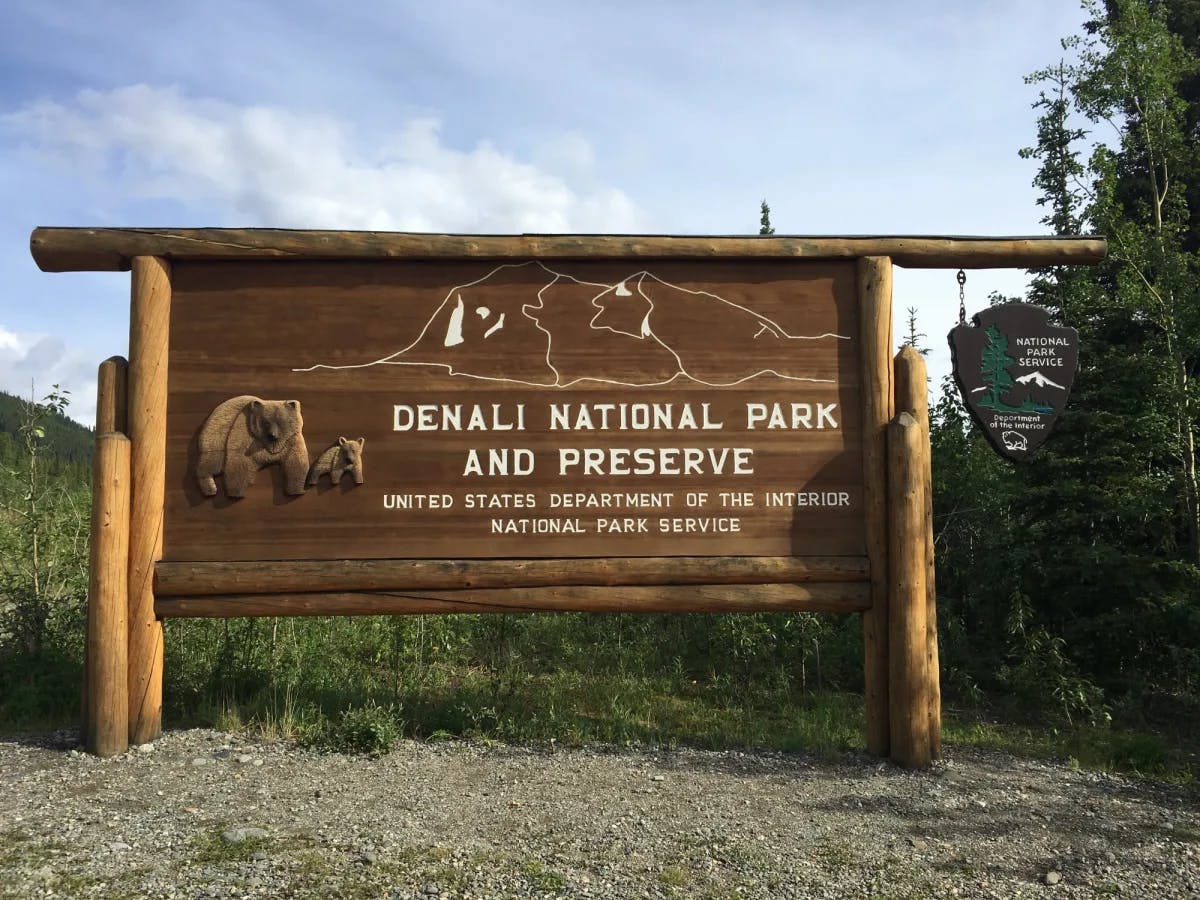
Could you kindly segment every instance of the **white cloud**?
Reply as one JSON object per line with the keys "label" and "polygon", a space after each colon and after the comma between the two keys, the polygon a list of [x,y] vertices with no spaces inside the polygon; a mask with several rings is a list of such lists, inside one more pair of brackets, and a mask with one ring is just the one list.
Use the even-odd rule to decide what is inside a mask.
{"label": "white cloud", "polygon": [[639,213],[625,193],[592,182],[590,148],[573,146],[570,184],[563,176],[519,159],[484,140],[468,151],[446,145],[438,119],[416,118],[374,148],[361,148],[352,129],[338,118],[265,106],[246,106],[186,96],[179,89],[136,85],[108,91],[82,90],[71,103],[36,101],[0,119],[37,157],[68,168],[123,196],[178,201],[192,214],[214,215],[241,225],[417,231],[509,232],[514,231],[637,231]]}
{"label": "white cloud", "polygon": [[[0,117],[10,160],[22,152],[27,166],[48,166],[64,171],[91,207],[130,210],[132,201],[165,202],[179,219],[166,224],[463,232],[629,232],[641,229],[641,215],[624,192],[597,183],[591,146],[577,134],[552,135],[522,159],[483,139],[467,150],[448,146],[436,117],[414,118],[367,149],[360,134],[341,118],[268,106],[247,106],[190,96],[176,88],[136,85],[108,91],[82,90],[70,102],[34,101]],[[86,424],[94,421],[96,359],[78,349],[82,342],[67,323],[55,334],[27,331],[11,322],[0,328],[0,390],[40,398],[57,382],[72,391],[71,415]]]}
{"label": "white cloud", "polygon": [[61,338],[53,335],[10,331],[0,324],[0,389],[23,398],[40,401],[57,386],[70,391],[68,415],[84,424],[93,425],[95,417],[96,377],[96,363],[77,351],[71,351]]}

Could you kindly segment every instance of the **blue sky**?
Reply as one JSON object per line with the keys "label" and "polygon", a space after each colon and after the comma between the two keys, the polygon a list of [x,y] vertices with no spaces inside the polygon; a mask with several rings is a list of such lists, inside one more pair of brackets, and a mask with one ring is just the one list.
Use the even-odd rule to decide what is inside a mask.
{"label": "blue sky", "polygon": [[[127,274],[40,274],[27,251],[33,226],[249,226],[500,232],[754,233],[763,197],[780,234],[1045,234],[1030,183],[1036,168],[1017,151],[1033,141],[1035,91],[1022,76],[1060,58],[1059,38],[1078,32],[1084,15],[1075,0],[939,2],[590,2],[346,2],[6,0],[0,6],[0,306],[0,388],[27,395],[59,382],[74,393],[73,416],[91,422],[98,361],[127,349]],[[916,306],[936,377],[949,369],[944,337],[957,316],[954,271],[897,270],[897,333],[907,307]],[[968,311],[981,309],[990,291],[1021,292],[1023,272],[995,270],[968,273]]]}

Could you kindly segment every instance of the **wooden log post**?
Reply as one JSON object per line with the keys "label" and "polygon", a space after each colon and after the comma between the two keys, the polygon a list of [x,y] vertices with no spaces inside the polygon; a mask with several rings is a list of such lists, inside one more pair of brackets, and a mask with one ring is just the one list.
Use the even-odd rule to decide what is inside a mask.
{"label": "wooden log post", "polygon": [[920,466],[925,492],[925,519],[924,526],[926,549],[927,668],[929,679],[929,726],[932,757],[936,759],[941,757],[941,713],[940,668],[937,617],[936,573],[932,506],[932,481],[929,409],[928,405],[926,364],[920,353],[910,346],[905,346],[896,357],[896,411],[910,413],[922,427],[926,440],[922,447]]}
{"label": "wooden log post", "polygon": [[88,602],[88,620],[84,738],[87,751],[100,756],[110,756],[124,752],[128,748],[127,629],[128,566],[130,487],[130,440],[123,434],[110,431],[97,436],[95,447]]}
{"label": "wooden log post", "polygon": [[889,754],[889,668],[887,500],[887,424],[893,416],[892,349],[892,263],[888,257],[867,257],[859,260],[857,266],[862,364],[864,499],[866,526],[866,547],[870,570],[871,608],[863,613],[865,729],[866,749],[873,755],[885,757]]}
{"label": "wooden log post", "polygon": [[161,258],[138,256],[132,262],[129,378],[128,399],[131,447],[131,523],[129,545],[129,649],[128,653],[129,739],[137,745],[154,739],[161,732],[163,653],[162,623],[155,617],[153,581],[155,563],[161,558],[165,488],[165,461],[168,329],[171,293],[169,264]]}
{"label": "wooden log post", "polygon": [[110,432],[128,434],[128,416],[127,393],[128,363],[126,359],[120,356],[113,356],[102,362],[98,370],[96,429],[98,435]]}
{"label": "wooden log post", "polygon": [[929,718],[929,689],[925,576],[925,494],[921,458],[926,437],[919,422],[907,412],[901,412],[888,427],[888,466],[889,584],[890,756],[895,763],[912,768],[927,767],[931,761]]}
{"label": "wooden log post", "polygon": [[[113,356],[101,363],[98,370],[95,440],[108,433],[127,434],[127,362],[123,357]],[[86,740],[89,733],[89,675],[90,659],[89,642],[85,640],[83,675],[81,682],[81,733]],[[91,593],[89,593],[86,628],[89,635],[91,631]],[[94,484],[98,474],[95,465],[100,453],[98,447],[94,453],[93,476]],[[122,594],[122,604],[126,603],[126,596]],[[128,500],[126,500],[126,518],[128,515]],[[129,545],[126,531],[125,547]],[[93,523],[93,537],[96,531]],[[127,574],[124,580],[127,585]]]}

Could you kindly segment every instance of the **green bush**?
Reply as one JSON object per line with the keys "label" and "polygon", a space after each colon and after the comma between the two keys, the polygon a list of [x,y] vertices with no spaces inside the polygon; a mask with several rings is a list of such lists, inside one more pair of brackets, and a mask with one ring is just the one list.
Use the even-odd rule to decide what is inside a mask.
{"label": "green bush", "polygon": [[370,700],[366,705],[344,709],[335,722],[325,725],[315,736],[315,743],[327,749],[348,753],[380,755],[388,752],[402,738],[402,724],[397,709],[391,705],[380,707]]}

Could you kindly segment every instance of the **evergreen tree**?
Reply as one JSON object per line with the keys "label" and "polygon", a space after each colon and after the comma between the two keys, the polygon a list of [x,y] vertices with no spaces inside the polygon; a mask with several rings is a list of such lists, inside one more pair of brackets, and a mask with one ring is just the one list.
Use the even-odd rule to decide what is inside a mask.
{"label": "evergreen tree", "polygon": [[[1091,681],[1117,694],[1161,690],[1200,696],[1200,580],[1196,486],[1197,376],[1200,372],[1200,211],[1192,199],[1200,174],[1200,83],[1196,51],[1200,43],[1200,5],[1193,0],[1088,0],[1085,34],[1063,41],[1066,59],[1029,77],[1038,87],[1036,145],[1020,152],[1040,165],[1034,180],[1046,225],[1056,233],[1102,232],[1109,237],[1110,257],[1095,268],[1054,267],[1034,272],[1029,299],[1080,333],[1080,369],[1070,401],[1046,444],[1029,460],[990,475],[972,495],[962,473],[972,467],[973,435],[961,436],[959,421],[940,403],[934,428],[935,522],[938,529],[938,583],[949,628],[958,622],[960,646],[947,653],[980,680],[1015,689],[1040,683],[1065,709],[1100,711]],[[974,629],[1000,627],[1006,647],[997,651],[992,631]]]}
{"label": "evergreen tree", "polygon": [[983,382],[989,389],[979,405],[999,410],[1009,410],[1008,406],[1001,398],[1015,386],[1013,380],[1007,369],[1016,360],[1008,354],[1008,337],[1000,332],[994,324],[990,324],[986,331],[988,342],[982,352],[980,369]]}
{"label": "evergreen tree", "polygon": [[771,223],[770,216],[770,208],[766,200],[762,199],[760,206],[760,224],[759,235],[774,235],[775,230]]}
{"label": "evergreen tree", "polygon": [[930,348],[922,345],[922,339],[929,337],[924,333],[918,331],[917,320],[916,315],[917,311],[915,307],[910,307],[907,309],[908,319],[908,333],[905,340],[901,345],[901,347],[907,346],[911,347],[924,357],[928,356],[931,352]]}
{"label": "evergreen tree", "polygon": [[[1063,633],[1075,653],[1113,686],[1129,687],[1164,677],[1146,661],[1179,658],[1180,639],[1200,626],[1196,613],[1198,544],[1195,461],[1195,387],[1190,383],[1200,342],[1196,288],[1197,256],[1181,242],[1189,214],[1178,175],[1196,149],[1196,136],[1187,137],[1180,86],[1196,62],[1166,25],[1166,4],[1135,0],[1113,0],[1105,5],[1084,3],[1092,19],[1084,35],[1064,42],[1077,59],[1042,76],[1055,98],[1038,122],[1042,165],[1037,182],[1051,210],[1051,227],[1085,226],[1109,235],[1110,258],[1094,270],[1050,271],[1035,279],[1033,300],[1050,305],[1081,332],[1082,368],[1070,408],[1037,464],[1022,472],[1022,503],[1030,536],[1041,543],[1036,572],[1024,580],[1045,621]],[[1084,131],[1068,126],[1071,113],[1110,140],[1094,148],[1085,168],[1074,151]],[[1200,686],[1200,671],[1193,664],[1175,672],[1181,682]],[[1064,81],[1071,110],[1061,108]]]}
{"label": "evergreen tree", "polygon": [[1088,39],[1079,41],[1080,55],[1073,92],[1078,109],[1092,121],[1112,123],[1119,136],[1112,146],[1097,146],[1089,163],[1095,186],[1088,214],[1096,227],[1110,237],[1112,294],[1123,314],[1141,330],[1146,362],[1154,371],[1170,433],[1163,449],[1173,460],[1181,528],[1189,562],[1200,565],[1200,483],[1197,478],[1196,440],[1198,392],[1193,377],[1200,365],[1200,256],[1183,243],[1191,219],[1179,174],[1196,163],[1197,135],[1187,133],[1187,102],[1179,91],[1184,81],[1200,71],[1200,63],[1168,26],[1165,4],[1134,0],[1112,0],[1103,10],[1093,3],[1086,7],[1097,17]]}

